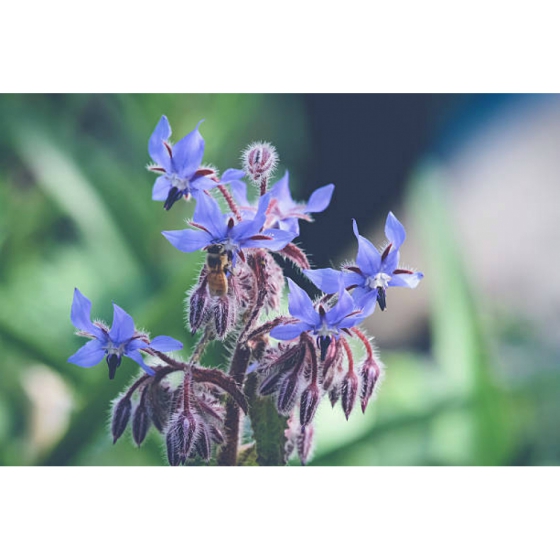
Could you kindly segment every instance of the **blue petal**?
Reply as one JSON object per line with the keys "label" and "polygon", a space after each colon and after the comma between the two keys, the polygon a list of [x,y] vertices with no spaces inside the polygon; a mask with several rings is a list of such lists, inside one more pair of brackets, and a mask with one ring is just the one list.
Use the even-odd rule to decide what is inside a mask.
{"label": "blue petal", "polygon": [[316,189],[312,194],[307,204],[305,212],[312,213],[321,212],[325,210],[330,203],[334,189],[334,184],[329,184],[329,185]]}
{"label": "blue petal", "polygon": [[135,338],[133,338],[126,344],[124,353],[126,354],[129,352],[136,350],[143,349],[148,347],[148,343],[141,339]]}
{"label": "blue petal", "polygon": [[133,319],[130,315],[117,305],[113,303],[114,310],[112,326],[108,336],[115,345],[119,345],[127,341],[133,337],[135,332],[135,328]]}
{"label": "blue petal", "polygon": [[69,362],[82,367],[91,367],[96,365],[103,359],[105,352],[103,345],[99,340],[95,339],[88,342],[67,360]]}
{"label": "blue petal", "polygon": [[358,241],[358,253],[356,258],[356,262],[358,266],[366,276],[374,276],[379,272],[381,263],[381,256],[377,250],[369,241],[359,234],[358,227],[355,219],[353,221],[353,227],[354,233]]}
{"label": "blue petal", "polygon": [[223,173],[221,177],[221,183],[228,183],[232,181],[242,179],[245,175],[245,171],[241,170],[230,168]]}
{"label": "blue petal", "polygon": [[386,222],[385,227],[385,234],[387,238],[392,244],[394,249],[398,250],[403,243],[405,239],[406,235],[405,230],[403,226],[397,219],[392,212],[389,212]]}
{"label": "blue petal", "polygon": [[396,268],[397,270],[400,257],[400,253],[398,249],[396,250],[391,250],[384,260],[382,261],[381,266],[381,271],[387,274],[391,275]]}
{"label": "blue petal", "polygon": [[153,186],[152,195],[152,200],[159,201],[164,201],[167,199],[171,185],[170,181],[164,176],[159,176],[156,180]]}
{"label": "blue petal", "polygon": [[200,166],[203,158],[205,143],[203,138],[198,130],[199,126],[204,121],[200,121],[197,125],[195,129],[173,146],[173,162],[175,169],[180,176],[184,178],[190,178],[197,170]]}
{"label": "blue petal", "polygon": [[193,221],[207,228],[214,240],[220,240],[226,237],[227,229],[226,216],[221,211],[217,202],[212,196],[202,193],[197,199],[197,204],[193,216]]}
{"label": "blue petal", "polygon": [[271,224],[284,231],[289,231],[295,234],[296,237],[299,236],[300,231],[299,228],[299,218],[286,218],[276,222],[277,225]]}
{"label": "blue petal", "polygon": [[196,198],[204,191],[210,190],[218,185],[215,181],[208,176],[199,176],[190,180],[189,183],[191,194]]}
{"label": "blue petal", "polygon": [[128,351],[124,354],[140,365],[144,371],[150,375],[155,375],[154,370],[147,365],[144,361],[142,356],[139,351],[135,350],[131,351]]}
{"label": "blue petal", "polygon": [[355,309],[354,301],[351,296],[346,290],[342,282],[341,281],[338,293],[338,300],[335,306],[327,312],[326,317],[327,324],[331,326],[336,326]]}
{"label": "blue petal", "polygon": [[273,185],[269,192],[270,192],[272,198],[276,198],[281,204],[284,203],[291,207],[294,203],[290,193],[289,184],[289,173],[286,169],[284,176],[277,182]]}
{"label": "blue petal", "polygon": [[366,277],[359,273],[352,271],[348,271],[346,270],[342,272],[342,279],[346,288],[353,286],[363,286],[366,281]]}
{"label": "blue petal", "polygon": [[300,323],[291,324],[287,325],[281,325],[276,327],[271,330],[270,335],[274,338],[280,340],[291,340],[299,336],[303,332],[311,329],[304,323],[300,322]]}
{"label": "blue petal", "polygon": [[148,147],[148,152],[155,163],[167,170],[170,170],[170,161],[169,154],[166,147],[164,145],[164,141],[167,141],[171,135],[171,129],[167,117],[163,115],[154,130],[149,140]]}
{"label": "blue petal", "polygon": [[287,279],[290,291],[288,297],[288,308],[290,315],[304,322],[310,327],[314,328],[320,324],[320,320],[319,313],[314,309],[312,301],[306,292],[289,278]]}
{"label": "blue petal", "polygon": [[418,285],[420,281],[424,276],[422,272],[417,272],[412,274],[394,274],[388,284],[389,286],[394,287],[401,287],[414,288]]}
{"label": "blue petal", "polygon": [[230,188],[235,199],[240,205],[248,207],[251,206],[247,198],[247,185],[243,181],[239,181],[235,180],[230,182]]}
{"label": "blue petal", "polygon": [[289,231],[284,231],[277,229],[267,229],[262,232],[262,234],[270,237],[273,239],[265,240],[262,239],[258,240],[253,240],[249,238],[241,241],[239,243],[240,248],[265,248],[271,251],[280,251],[297,236],[294,233]]}
{"label": "blue petal", "polygon": [[303,273],[322,291],[327,294],[331,294],[336,293],[339,289],[339,282],[343,273],[331,268],[327,268],[325,269],[303,270]]}
{"label": "blue petal", "polygon": [[162,234],[174,247],[183,252],[193,252],[199,250],[213,242],[213,237],[204,231],[198,230],[174,230],[172,231],[163,231]]}
{"label": "blue petal", "polygon": [[150,347],[154,349],[161,352],[168,352],[183,349],[183,344],[170,336],[156,336],[151,342]]}
{"label": "blue petal", "polygon": [[95,336],[99,339],[103,339],[104,333],[101,329],[93,324],[90,318],[91,316],[91,301],[86,297],[75,287],[71,311],[71,323],[78,329],[87,332]]}

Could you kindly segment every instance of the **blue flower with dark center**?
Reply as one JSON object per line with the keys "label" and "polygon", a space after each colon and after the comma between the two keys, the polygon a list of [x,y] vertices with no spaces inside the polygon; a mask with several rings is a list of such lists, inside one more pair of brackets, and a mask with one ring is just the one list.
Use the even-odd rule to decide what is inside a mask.
{"label": "blue flower with dark center", "polygon": [[152,199],[158,201],[165,201],[164,208],[168,211],[174,203],[184,197],[188,199],[191,195],[197,198],[202,191],[213,188],[217,183],[211,177],[215,172],[211,169],[199,169],[202,162],[205,143],[198,129],[203,120],[199,122],[195,129],[173,146],[168,142],[172,132],[167,117],[163,115],[149,139],[148,148],[149,153],[155,163],[148,166],[148,170],[161,174],[155,182],[153,188]]}
{"label": "blue flower with dark center", "polygon": [[338,300],[328,311],[320,304],[316,308],[306,292],[290,279],[288,279],[290,290],[288,298],[288,309],[290,314],[297,322],[277,326],[271,330],[270,335],[274,338],[281,340],[291,340],[306,332],[312,333],[316,338],[317,344],[321,351],[321,359],[324,360],[329,346],[333,339],[338,339],[343,329],[348,329],[354,327],[363,320],[365,316],[360,309],[356,309],[355,302],[346,290],[343,284],[339,283]]}
{"label": "blue flower with dark center", "polygon": [[[277,228],[286,231],[291,231],[299,236],[299,220],[312,221],[310,214],[324,211],[330,203],[335,186],[330,184],[315,190],[311,195],[307,203],[297,203],[292,198],[289,186],[289,172],[286,171],[284,177],[274,184],[270,190],[271,202],[267,214],[266,226]],[[255,208],[247,201],[247,185],[241,181],[235,181],[231,183],[231,188],[235,198],[241,206],[241,211],[248,215],[255,212]]]}
{"label": "blue flower with dark center", "polygon": [[423,277],[422,272],[415,272],[407,269],[399,268],[400,248],[405,239],[406,235],[404,228],[391,211],[387,218],[385,226],[385,233],[389,243],[382,253],[377,250],[373,244],[359,234],[357,223],[353,220],[354,233],[358,241],[358,253],[356,259],[356,266],[347,266],[341,271],[330,269],[304,270],[305,275],[312,280],[314,284],[326,293],[334,293],[337,289],[340,279],[348,289],[353,288],[352,296],[358,306],[368,315],[375,309],[376,301],[383,311],[386,307],[386,290],[390,287],[400,287],[415,288]]}
{"label": "blue flower with dark center", "polygon": [[266,212],[270,199],[270,194],[268,193],[260,198],[258,207],[255,217],[251,220],[244,220],[236,224],[231,214],[223,214],[217,202],[209,195],[199,196],[190,226],[197,229],[178,230],[161,232],[172,245],[183,252],[193,252],[212,245],[222,245],[223,249],[234,257],[244,249],[255,248],[262,248],[277,251],[281,250],[295,237],[295,233],[273,229],[263,229],[266,219]]}
{"label": "blue flower with dark center", "polygon": [[105,356],[109,369],[109,378],[113,380],[116,370],[121,362],[123,354],[136,362],[150,375],[154,375],[154,370],[144,363],[142,356],[139,351],[149,349],[164,352],[179,350],[183,347],[182,343],[168,336],[159,336],[150,341],[146,335],[136,331],[132,317],[117,305],[113,303],[114,310],[113,323],[111,329],[100,323],[91,321],[91,301],[76,288],[74,294],[71,310],[71,321],[78,330],[78,334],[94,339],[87,343],[68,359],[68,362],[84,367],[91,367],[97,365]]}

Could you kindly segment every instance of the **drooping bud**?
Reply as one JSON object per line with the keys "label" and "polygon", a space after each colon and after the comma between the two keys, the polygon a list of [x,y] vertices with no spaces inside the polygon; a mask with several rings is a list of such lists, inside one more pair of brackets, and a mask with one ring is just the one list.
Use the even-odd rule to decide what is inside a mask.
{"label": "drooping bud", "polygon": [[311,383],[302,393],[300,401],[300,423],[302,427],[308,425],[312,420],[316,412],[319,403],[320,397],[319,389],[316,383]]}
{"label": "drooping bud", "polygon": [[113,409],[111,428],[113,439],[113,445],[120,438],[127,426],[131,415],[131,401],[129,397],[126,396],[116,403]]}
{"label": "drooping bud", "polygon": [[198,436],[194,446],[196,451],[204,461],[209,461],[211,457],[211,439],[207,429],[202,425]]}
{"label": "drooping bud", "polygon": [[159,432],[163,432],[167,423],[170,414],[173,396],[170,387],[162,381],[161,383],[153,382],[146,387],[146,407],[150,418],[155,427]]}
{"label": "drooping bud", "polygon": [[278,392],[277,405],[278,412],[282,414],[288,413],[293,407],[295,405],[298,382],[298,376],[293,373],[285,377],[285,378],[280,385]]}
{"label": "drooping bud", "polygon": [[134,442],[139,446],[144,441],[151,423],[145,402],[145,397],[143,396],[140,401],[134,412],[132,422],[132,433]]}
{"label": "drooping bud", "polygon": [[381,374],[381,366],[373,359],[368,358],[365,361],[360,371],[360,377],[362,381],[360,395],[362,413],[365,412],[366,408]]}
{"label": "drooping bud", "polygon": [[203,322],[205,318],[207,309],[208,308],[209,298],[206,287],[207,282],[204,279],[192,293],[189,302],[189,323],[192,335],[196,332]]}
{"label": "drooping bud", "polygon": [[340,387],[338,386],[334,386],[329,392],[329,399],[332,407],[334,408],[334,407],[340,398]]}
{"label": "drooping bud", "polygon": [[216,427],[212,425],[210,427],[210,434],[211,438],[216,444],[220,445],[224,443],[225,439],[221,431]]}
{"label": "drooping bud", "polygon": [[344,378],[341,385],[340,391],[342,407],[347,420],[354,407],[358,391],[359,379],[351,369]]}
{"label": "drooping bud", "polygon": [[182,422],[183,442],[182,455],[187,458],[191,453],[193,445],[196,439],[198,426],[198,423],[195,417],[190,411],[186,411],[182,417]]}
{"label": "drooping bud", "polygon": [[271,175],[276,167],[278,160],[276,149],[269,142],[257,142],[248,146],[242,154],[243,169],[252,181],[258,186],[263,179],[268,179]]}
{"label": "drooping bud", "polygon": [[166,438],[166,444],[168,461],[171,466],[176,466],[180,465],[182,458],[183,441],[184,439],[183,428],[181,419],[179,418],[172,423],[169,427]]}
{"label": "drooping bud", "polygon": [[213,309],[216,334],[221,340],[227,334],[232,322],[232,318],[230,312],[230,302],[228,296],[224,296],[216,299]]}

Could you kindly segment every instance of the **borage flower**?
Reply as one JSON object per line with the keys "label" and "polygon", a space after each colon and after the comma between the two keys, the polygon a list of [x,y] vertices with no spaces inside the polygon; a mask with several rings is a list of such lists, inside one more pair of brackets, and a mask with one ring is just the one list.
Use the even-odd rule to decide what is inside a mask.
{"label": "borage flower", "polygon": [[85,368],[97,365],[105,356],[109,369],[109,378],[113,380],[116,370],[120,365],[123,354],[138,363],[147,374],[154,375],[154,370],[144,363],[140,350],[153,350],[164,352],[179,350],[183,347],[182,343],[168,336],[157,336],[151,342],[146,335],[136,331],[132,317],[117,305],[113,303],[114,311],[113,322],[110,330],[103,323],[91,321],[91,301],[75,288],[71,312],[71,321],[78,330],[78,335],[93,338],[68,359],[69,362]]}
{"label": "borage flower", "polygon": [[215,173],[213,169],[200,169],[204,151],[205,142],[198,129],[203,120],[198,123],[195,129],[173,146],[168,142],[172,132],[167,118],[164,114],[161,118],[149,140],[148,147],[149,154],[155,163],[148,166],[148,170],[162,174],[153,185],[152,199],[158,201],[165,201],[164,208],[168,211],[174,203],[183,197],[187,199],[191,196],[197,198],[202,191],[210,189],[216,186],[217,182],[211,178]]}
{"label": "borage flower", "polygon": [[[330,184],[315,190],[311,195],[307,203],[297,203],[292,198],[289,186],[289,172],[286,171],[284,177],[274,184],[270,190],[271,202],[267,212],[266,226],[292,232],[299,236],[299,220],[312,221],[310,214],[324,211],[330,203],[335,186]],[[256,212],[255,207],[248,202],[247,195],[247,185],[240,180],[231,182],[231,188],[235,198],[240,205],[243,215],[250,216]]]}
{"label": "borage flower", "polygon": [[243,249],[262,248],[272,251],[278,251],[282,249],[295,237],[294,233],[272,228],[264,229],[266,218],[266,212],[270,199],[270,193],[260,198],[258,208],[253,220],[244,220],[236,224],[233,217],[229,214],[222,213],[217,202],[209,195],[202,196],[198,199],[192,220],[189,224],[193,229],[167,231],[161,232],[174,247],[184,252],[193,252],[212,245],[221,245],[225,251],[232,255],[234,266],[236,255],[243,255]]}
{"label": "borage flower", "polygon": [[357,223],[353,219],[353,229],[358,242],[358,251],[355,265],[345,266],[342,271],[337,271],[330,268],[304,271],[307,277],[318,287],[326,293],[333,293],[337,290],[339,281],[343,281],[348,290],[353,288],[352,296],[358,307],[362,308],[366,314],[373,312],[377,302],[382,311],[386,308],[386,290],[390,287],[400,287],[415,288],[423,277],[423,274],[399,267],[400,249],[406,237],[405,229],[393,214],[389,212],[385,226],[385,234],[389,242],[383,252],[378,251],[372,243],[359,234]]}

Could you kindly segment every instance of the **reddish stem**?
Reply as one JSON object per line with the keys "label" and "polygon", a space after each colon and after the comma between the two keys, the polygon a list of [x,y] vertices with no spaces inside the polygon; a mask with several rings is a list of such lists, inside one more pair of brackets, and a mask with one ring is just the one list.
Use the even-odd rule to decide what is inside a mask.
{"label": "reddish stem", "polygon": [[230,209],[234,214],[238,222],[242,221],[242,217],[236,203],[233,198],[229,192],[223,184],[218,184],[218,188],[222,194],[228,205]]}
{"label": "reddish stem", "polygon": [[348,343],[345,339],[341,337],[340,339],[346,352],[348,361],[348,366],[349,372],[354,372],[354,361],[351,349]]}
{"label": "reddish stem", "polygon": [[369,360],[374,360],[373,351],[371,344],[367,337],[361,330],[356,327],[352,327],[351,329],[353,333],[357,335],[365,346],[368,356]]}
{"label": "reddish stem", "polygon": [[266,176],[262,178],[260,185],[260,194],[262,197],[265,193],[266,194],[268,186],[268,176],[267,178]]}

